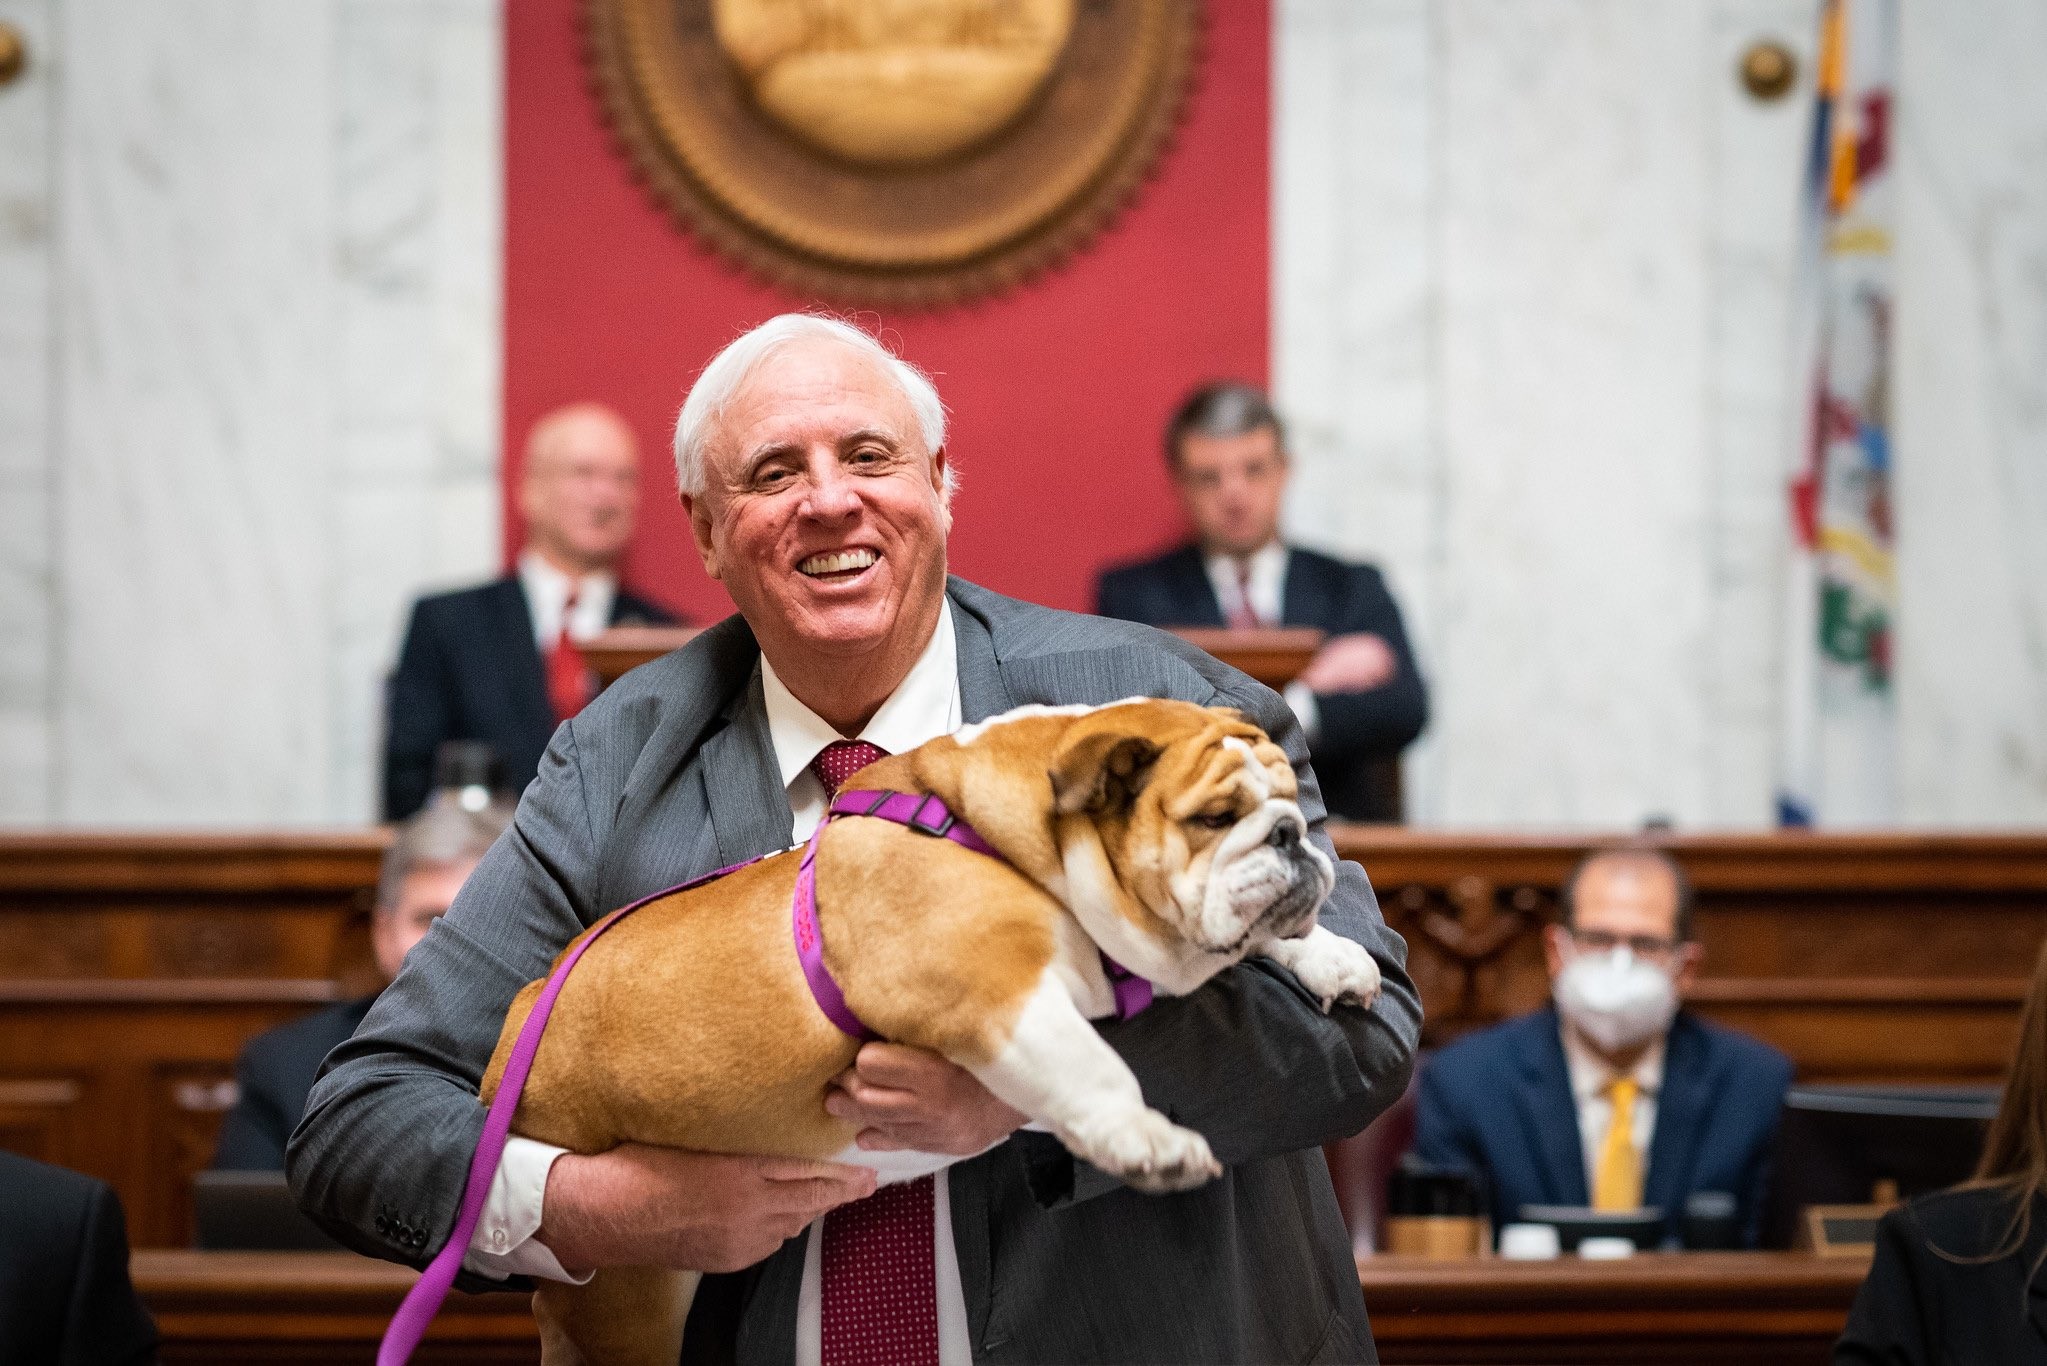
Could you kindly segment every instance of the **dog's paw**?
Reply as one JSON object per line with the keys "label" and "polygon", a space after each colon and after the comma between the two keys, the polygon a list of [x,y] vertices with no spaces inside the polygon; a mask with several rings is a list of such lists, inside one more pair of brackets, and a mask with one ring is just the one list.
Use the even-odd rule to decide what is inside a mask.
{"label": "dog's paw", "polygon": [[1193,1189],[1221,1175],[1222,1169],[1202,1135],[1177,1125],[1155,1110],[1143,1109],[1127,1120],[1104,1128],[1080,1139],[1080,1156],[1139,1190],[1156,1194]]}
{"label": "dog's paw", "polygon": [[1361,945],[1317,927],[1307,938],[1276,941],[1265,949],[1266,954],[1287,968],[1318,1001],[1326,1014],[1338,1000],[1369,1008],[1379,995],[1382,979],[1377,963]]}

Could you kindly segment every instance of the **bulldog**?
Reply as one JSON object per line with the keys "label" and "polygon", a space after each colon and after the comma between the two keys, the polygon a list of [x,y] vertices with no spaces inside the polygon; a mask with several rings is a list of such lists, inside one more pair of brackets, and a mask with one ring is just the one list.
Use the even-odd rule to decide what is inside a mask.
{"label": "bulldog", "polygon": [[[1136,1078],[1090,1022],[1116,1013],[1115,964],[1169,996],[1184,995],[1251,953],[1284,965],[1327,1011],[1339,1002],[1370,1005],[1381,975],[1365,949],[1318,926],[1315,915],[1335,883],[1331,860],[1308,841],[1293,770],[1281,749],[1237,711],[1138,698],[1106,706],[1027,706],[863,768],[844,791],[934,794],[993,854],[906,824],[851,815],[826,824],[811,854],[823,967],[851,1015],[876,1036],[943,1054],[1085,1161],[1148,1193],[1190,1189],[1221,1174],[1206,1139],[1147,1106]],[[513,1132],[589,1154],[628,1141],[715,1152],[823,1158],[881,1168],[884,1180],[909,1180],[957,1159],[858,1150],[853,1127],[825,1110],[828,1085],[853,1062],[861,1041],[825,1012],[823,993],[801,963],[791,916],[804,851],[797,848],[646,902],[589,945],[560,990],[513,1117]],[[545,1282],[533,1297],[547,1366],[673,1366],[697,1277],[653,1268],[604,1268],[584,1287]],[[517,995],[481,1089],[488,1103],[545,978]]]}

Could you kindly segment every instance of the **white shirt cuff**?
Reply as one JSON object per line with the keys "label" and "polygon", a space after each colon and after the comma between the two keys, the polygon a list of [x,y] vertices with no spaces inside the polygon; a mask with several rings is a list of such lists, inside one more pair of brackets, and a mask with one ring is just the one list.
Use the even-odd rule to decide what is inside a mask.
{"label": "white shirt cuff", "polygon": [[567,1273],[549,1248],[534,1237],[541,1224],[547,1178],[554,1160],[567,1152],[562,1148],[517,1136],[509,1137],[462,1265],[473,1273],[496,1280],[519,1275],[577,1284],[588,1282],[591,1272],[578,1277]]}
{"label": "white shirt cuff", "polygon": [[1302,681],[1296,680],[1284,689],[1282,696],[1296,716],[1308,743],[1311,747],[1319,740],[1320,724],[1319,707],[1314,693]]}

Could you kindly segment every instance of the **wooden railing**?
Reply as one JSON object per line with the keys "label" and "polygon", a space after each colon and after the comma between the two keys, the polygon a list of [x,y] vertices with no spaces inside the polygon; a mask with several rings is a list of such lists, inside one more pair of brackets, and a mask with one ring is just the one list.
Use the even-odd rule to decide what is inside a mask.
{"label": "wooden railing", "polygon": [[[366,914],[385,837],[375,831],[322,835],[0,835],[0,1146],[99,1175],[121,1192],[137,1246],[183,1246],[190,1241],[189,1178],[210,1156],[240,1047],[252,1034],[319,1004],[370,989]],[[1698,927],[1708,955],[1697,1003],[1708,1015],[1766,1037],[1791,1054],[1807,1079],[1993,1080],[2007,1063],[2026,974],[2047,929],[2047,835],[1757,836],[1683,837],[1670,845],[1699,886]],[[1433,1042],[1534,1006],[1546,996],[1538,929],[1554,912],[1557,888],[1590,839],[1353,829],[1338,832],[1339,846],[1370,871],[1390,921],[1406,935]]]}

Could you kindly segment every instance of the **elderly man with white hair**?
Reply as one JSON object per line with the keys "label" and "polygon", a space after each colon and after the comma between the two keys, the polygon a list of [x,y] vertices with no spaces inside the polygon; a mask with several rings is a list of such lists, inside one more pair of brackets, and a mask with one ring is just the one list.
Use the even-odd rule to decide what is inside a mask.
{"label": "elderly man with white hair", "polygon": [[[366,1253],[421,1265],[449,1235],[484,1115],[474,1096],[510,999],[576,935],[607,911],[696,875],[791,845],[815,828],[837,779],[880,751],[896,752],[1022,704],[1100,703],[1146,694],[1242,708],[1294,759],[1312,839],[1330,854],[1320,800],[1292,712],[1269,689],[1149,628],[1040,609],[946,575],[952,471],[941,402],[927,378],[858,329],[831,318],[785,314],[740,337],[708,365],[689,394],[675,432],[679,487],[706,571],[727,587],[740,613],[622,680],[558,731],[514,822],[350,1042],[334,1053],[292,1143],[288,1170],[303,1203],[339,1237]],[[1222,1179],[1178,1196],[1143,1195],[1080,1162],[943,1058],[886,1043],[866,1044],[827,1106],[860,1127],[859,1146],[962,1155],[939,1177],[874,1190],[866,1168],[627,1146],[588,1156],[512,1141],[465,1259],[469,1288],[502,1287],[507,1277],[579,1278],[600,1265],[661,1265],[710,1272],[689,1319],[686,1358],[748,1362],[1285,1361],[1372,1359],[1369,1325],[1319,1144],[1360,1129],[1404,1090],[1419,1029],[1419,1003],[1361,869],[1345,862],[1321,923],[1372,952],[1385,981],[1374,1008],[1326,1014],[1282,967],[1255,959],[1101,1032],[1137,1073],[1149,1103],[1207,1136],[1226,1169]]]}

